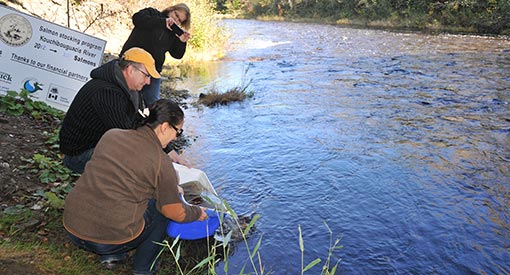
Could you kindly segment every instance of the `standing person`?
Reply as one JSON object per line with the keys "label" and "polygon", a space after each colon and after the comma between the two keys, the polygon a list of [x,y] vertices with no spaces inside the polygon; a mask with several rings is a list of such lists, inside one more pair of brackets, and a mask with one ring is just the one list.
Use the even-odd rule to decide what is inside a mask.
{"label": "standing person", "polygon": [[[168,7],[161,12],[153,8],[146,8],[141,10],[134,14],[132,18],[134,27],[130,35],[124,45],[121,51],[121,55],[132,47],[139,47],[145,49],[154,57],[157,71],[161,73],[167,51],[173,58],[180,59],[184,56],[186,49],[187,42],[190,38],[190,33],[186,31],[190,26],[191,15],[189,7],[183,3]],[[142,94],[146,105],[148,106],[160,98],[160,89],[161,79],[157,78],[152,78],[150,85],[144,87]],[[183,34],[178,35],[178,31],[173,30],[174,24],[184,28]]]}
{"label": "standing person", "polygon": [[148,52],[140,48],[133,48],[125,52],[120,59],[111,61],[91,71],[91,79],[77,93],[63,121],[59,136],[61,153],[65,155],[62,163],[76,173],[82,173],[86,163],[91,157],[97,142],[106,131],[112,128],[132,129],[138,110],[143,109],[143,101],[139,92],[144,86],[149,84],[151,78],[159,79],[161,75],[156,71],[154,59]]}
{"label": "standing person", "polygon": [[189,205],[181,201],[178,186],[178,177],[170,159],[162,150],[171,141],[175,139],[183,133],[184,115],[182,110],[174,101],[163,99],[152,104],[145,118],[139,123],[139,127],[133,130],[113,129],[106,132],[97,145],[93,156],[82,175],[66,198],[63,223],[72,241],[81,248],[101,255],[101,262],[110,268],[115,261],[125,260],[130,250],[136,249],[134,256],[133,274],[152,274],[156,271],[150,269],[162,247],[154,242],[162,242],[166,236],[166,229],[169,219],[181,222],[204,221],[208,216],[201,207]]}

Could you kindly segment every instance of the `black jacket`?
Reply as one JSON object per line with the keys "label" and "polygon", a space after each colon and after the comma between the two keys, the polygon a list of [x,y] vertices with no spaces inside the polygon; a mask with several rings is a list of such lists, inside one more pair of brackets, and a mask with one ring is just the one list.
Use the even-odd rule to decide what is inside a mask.
{"label": "black jacket", "polygon": [[78,92],[75,97],[64,118],[60,132],[60,149],[61,153],[72,156],[78,155],[91,148],[95,147],[99,140],[106,131],[113,128],[131,129],[138,118],[138,109],[142,109],[143,101],[139,92],[133,92],[129,91],[117,60],[113,60],[91,71],[90,75],[92,79],[85,84]]}
{"label": "black jacket", "polygon": [[186,42],[181,42],[174,32],[166,28],[166,19],[168,16],[153,8],[144,8],[132,16],[134,27],[130,35],[124,45],[120,54],[120,56],[129,49],[133,47],[139,47],[144,49],[152,55],[155,60],[156,68],[158,72],[162,72],[162,67],[165,60],[165,53],[168,52],[173,58],[180,59],[183,57],[186,49]]}

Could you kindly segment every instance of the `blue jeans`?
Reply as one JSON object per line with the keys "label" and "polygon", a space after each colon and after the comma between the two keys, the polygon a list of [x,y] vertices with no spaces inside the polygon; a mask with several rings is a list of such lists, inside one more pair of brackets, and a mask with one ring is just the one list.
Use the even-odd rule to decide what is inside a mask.
{"label": "blue jeans", "polygon": [[141,91],[145,105],[147,107],[154,103],[156,101],[160,99],[160,91],[161,79],[156,79],[151,77],[151,80],[149,85],[145,85]]}
{"label": "blue jeans", "polygon": [[86,165],[86,164],[91,158],[95,148],[92,148],[85,151],[79,155],[75,156],[64,155],[63,162],[63,164],[74,172],[80,174],[82,174]]}
{"label": "blue jeans", "polygon": [[150,200],[148,207],[144,214],[145,226],[141,234],[135,239],[129,242],[122,244],[102,244],[89,241],[83,240],[68,232],[69,235],[73,243],[79,247],[88,251],[96,253],[102,256],[108,255],[112,258],[122,258],[118,255],[124,254],[131,250],[136,249],[134,257],[133,271],[138,274],[152,274],[156,271],[150,269],[158,254],[164,247],[152,242],[157,242],[161,243],[165,238],[167,225],[169,220],[158,211],[155,206],[155,200]]}

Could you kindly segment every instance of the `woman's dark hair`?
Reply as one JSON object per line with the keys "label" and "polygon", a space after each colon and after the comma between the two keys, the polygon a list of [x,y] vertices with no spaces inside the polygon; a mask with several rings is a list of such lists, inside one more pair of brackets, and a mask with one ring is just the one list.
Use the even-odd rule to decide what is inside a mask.
{"label": "woman's dark hair", "polygon": [[184,114],[182,110],[177,103],[171,100],[167,99],[160,99],[152,104],[149,108],[149,113],[147,117],[143,117],[135,124],[135,129],[146,125],[154,129],[160,124],[167,122],[171,125],[175,126],[181,123],[184,118]]}

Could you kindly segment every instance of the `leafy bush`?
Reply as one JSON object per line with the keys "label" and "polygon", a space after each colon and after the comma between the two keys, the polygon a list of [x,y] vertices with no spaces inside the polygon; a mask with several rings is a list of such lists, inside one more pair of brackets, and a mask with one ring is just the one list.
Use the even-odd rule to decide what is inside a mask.
{"label": "leafy bush", "polygon": [[13,91],[7,91],[5,96],[1,97],[0,102],[0,111],[8,114],[16,116],[20,116],[24,114],[30,114],[34,118],[40,120],[51,121],[56,119],[59,120],[63,119],[65,114],[64,112],[50,106],[45,103],[40,101],[36,101],[32,100],[30,95],[28,91],[23,88],[20,93]]}
{"label": "leafy bush", "polygon": [[210,1],[196,0],[186,1],[191,11],[191,29],[190,31],[192,35],[188,45],[189,48],[183,60],[214,60],[224,56],[224,48],[228,38],[228,34],[226,30],[220,26],[220,21],[215,16],[214,6],[212,5]]}

